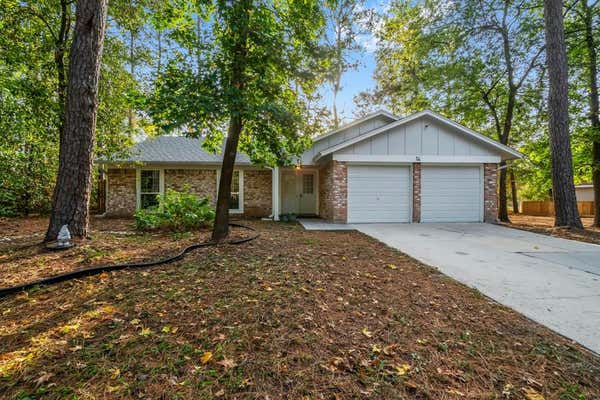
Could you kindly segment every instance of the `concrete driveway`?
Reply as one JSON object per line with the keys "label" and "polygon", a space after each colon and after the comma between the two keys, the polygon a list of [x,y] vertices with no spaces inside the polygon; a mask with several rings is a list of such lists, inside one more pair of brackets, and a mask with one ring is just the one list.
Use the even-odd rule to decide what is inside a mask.
{"label": "concrete driveway", "polygon": [[467,285],[476,288],[484,294],[600,354],[600,246],[546,236],[490,224],[455,224],[357,224],[352,227],[431,266]]}

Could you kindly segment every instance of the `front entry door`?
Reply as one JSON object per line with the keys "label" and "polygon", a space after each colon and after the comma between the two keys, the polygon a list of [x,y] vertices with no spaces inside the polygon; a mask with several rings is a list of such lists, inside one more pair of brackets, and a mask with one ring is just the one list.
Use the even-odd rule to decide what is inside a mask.
{"label": "front entry door", "polygon": [[312,171],[305,171],[291,170],[282,172],[281,198],[282,200],[282,212],[304,215],[312,215],[316,214],[316,174]]}
{"label": "front entry door", "polygon": [[299,214],[308,215],[312,215],[316,214],[316,190],[315,185],[316,181],[314,172],[302,172],[299,177],[299,194],[300,200],[299,209]]}

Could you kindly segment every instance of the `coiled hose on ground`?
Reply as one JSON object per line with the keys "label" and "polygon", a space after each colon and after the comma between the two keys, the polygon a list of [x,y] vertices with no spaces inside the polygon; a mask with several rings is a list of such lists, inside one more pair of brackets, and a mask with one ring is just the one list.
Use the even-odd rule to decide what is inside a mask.
{"label": "coiled hose on ground", "polygon": [[[185,248],[178,254],[160,260],[136,263],[110,265],[106,265],[80,269],[49,277],[15,286],[4,288],[0,288],[0,298],[13,294],[28,290],[36,286],[52,284],[102,273],[130,268],[141,268],[167,264],[183,259],[188,253],[199,248],[207,247],[216,245],[216,242],[210,241],[191,245]],[[227,244],[237,245],[249,242],[261,236],[257,233],[250,237],[228,241]],[[247,229],[251,231],[256,232],[254,228],[245,225],[234,223],[229,223],[229,226]]]}

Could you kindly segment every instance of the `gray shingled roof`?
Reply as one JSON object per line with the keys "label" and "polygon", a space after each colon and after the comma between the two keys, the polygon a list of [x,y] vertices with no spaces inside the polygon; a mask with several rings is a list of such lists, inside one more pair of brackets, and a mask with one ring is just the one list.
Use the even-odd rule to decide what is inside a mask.
{"label": "gray shingled roof", "polygon": [[[159,136],[155,138],[149,138],[132,146],[129,152],[129,157],[110,160],[102,160],[106,162],[124,163],[131,162],[158,163],[215,164],[222,163],[222,155],[209,153],[201,147],[202,139],[196,139],[178,136]],[[245,154],[237,152],[236,160],[236,164],[251,164],[249,159]]]}

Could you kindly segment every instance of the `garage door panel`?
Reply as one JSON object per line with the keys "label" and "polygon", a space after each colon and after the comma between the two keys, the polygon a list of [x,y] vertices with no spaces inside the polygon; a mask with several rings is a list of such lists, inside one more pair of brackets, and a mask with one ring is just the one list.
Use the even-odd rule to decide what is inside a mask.
{"label": "garage door panel", "polygon": [[481,170],[479,166],[423,166],[421,184],[421,222],[478,222],[482,220],[482,206],[483,208]]}
{"label": "garage door panel", "polygon": [[409,167],[391,166],[348,166],[348,222],[354,223],[367,222],[408,222],[410,213],[410,186],[411,180]]}

